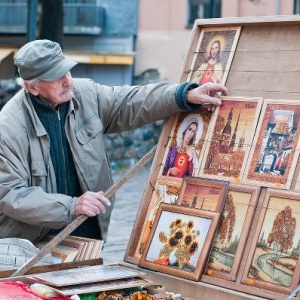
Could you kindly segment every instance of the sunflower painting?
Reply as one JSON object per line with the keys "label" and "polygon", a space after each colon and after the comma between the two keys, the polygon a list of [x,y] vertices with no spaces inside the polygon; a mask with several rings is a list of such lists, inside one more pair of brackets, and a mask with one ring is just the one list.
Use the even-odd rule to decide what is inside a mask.
{"label": "sunflower painting", "polygon": [[143,254],[139,266],[146,267],[151,269],[189,279],[198,280],[204,267],[215,231],[220,214],[215,212],[197,210],[190,208],[183,207],[166,204],[161,204],[154,223],[154,229]]}

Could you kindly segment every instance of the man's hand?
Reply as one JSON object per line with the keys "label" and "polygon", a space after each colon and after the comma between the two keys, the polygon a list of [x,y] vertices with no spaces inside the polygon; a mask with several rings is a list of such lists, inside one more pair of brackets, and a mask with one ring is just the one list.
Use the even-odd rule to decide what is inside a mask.
{"label": "man's hand", "polygon": [[221,106],[222,102],[219,97],[219,93],[226,96],[228,94],[228,90],[224,85],[212,83],[207,83],[203,85],[191,90],[187,93],[187,102],[193,104],[200,104],[206,106],[208,111],[214,111],[216,107],[217,106]]}
{"label": "man's hand", "polygon": [[95,192],[87,191],[77,199],[76,206],[76,216],[81,215],[83,214],[88,216],[91,217],[95,216],[101,213],[103,214],[106,211],[105,206],[110,206],[111,204],[109,200],[105,197],[103,192],[102,191],[98,192]]}

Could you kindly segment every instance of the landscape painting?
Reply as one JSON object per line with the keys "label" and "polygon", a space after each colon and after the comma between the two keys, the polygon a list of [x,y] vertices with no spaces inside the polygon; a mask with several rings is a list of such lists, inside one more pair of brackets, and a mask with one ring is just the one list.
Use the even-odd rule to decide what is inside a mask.
{"label": "landscape painting", "polygon": [[268,189],[264,199],[263,208],[258,223],[243,277],[242,282],[246,284],[277,292],[288,293],[295,289],[299,282],[300,276],[300,204],[300,197],[299,193],[284,191],[276,189]]}
{"label": "landscape painting", "polygon": [[251,186],[236,184],[230,184],[229,189],[224,208],[213,244],[211,253],[208,261],[206,273],[213,277],[221,278],[233,281],[236,279],[238,270],[244,251],[251,224],[257,204],[258,198],[260,191],[260,187]]}

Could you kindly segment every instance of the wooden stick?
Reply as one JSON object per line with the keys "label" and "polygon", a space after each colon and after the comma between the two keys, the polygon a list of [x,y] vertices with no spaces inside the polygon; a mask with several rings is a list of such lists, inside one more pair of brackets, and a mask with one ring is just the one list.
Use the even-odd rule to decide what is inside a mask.
{"label": "wooden stick", "polygon": [[[11,277],[20,276],[24,275],[28,270],[32,267],[43,257],[48,253],[74,230],[89,217],[85,215],[80,215],[60,232],[50,241],[43,247],[37,255],[33,257],[11,275]],[[139,170],[154,156],[157,146],[155,146],[144,156],[118,181],[114,184],[104,193],[105,197],[109,198],[126,182]]]}

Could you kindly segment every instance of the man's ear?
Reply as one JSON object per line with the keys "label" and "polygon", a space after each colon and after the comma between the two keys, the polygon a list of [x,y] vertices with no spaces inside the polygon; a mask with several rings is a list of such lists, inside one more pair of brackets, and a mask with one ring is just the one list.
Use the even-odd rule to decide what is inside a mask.
{"label": "man's ear", "polygon": [[39,93],[36,87],[37,86],[33,84],[28,81],[24,81],[24,85],[25,87],[32,95],[37,96],[38,96]]}

